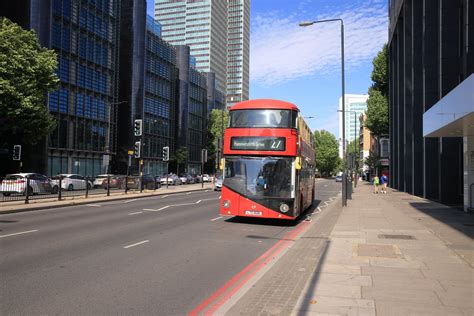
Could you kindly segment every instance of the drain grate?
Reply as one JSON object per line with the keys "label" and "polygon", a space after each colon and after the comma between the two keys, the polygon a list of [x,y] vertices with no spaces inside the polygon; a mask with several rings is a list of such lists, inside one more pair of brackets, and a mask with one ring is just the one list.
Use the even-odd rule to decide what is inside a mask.
{"label": "drain grate", "polygon": [[417,239],[413,236],[409,235],[398,235],[386,234],[385,234],[378,235],[378,238],[381,239],[392,239],[409,240],[413,240]]}

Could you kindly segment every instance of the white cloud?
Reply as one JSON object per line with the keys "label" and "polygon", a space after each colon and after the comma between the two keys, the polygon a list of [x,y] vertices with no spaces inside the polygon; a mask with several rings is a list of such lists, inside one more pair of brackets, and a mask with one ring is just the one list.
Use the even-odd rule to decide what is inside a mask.
{"label": "white cloud", "polygon": [[[285,12],[285,16],[279,12],[273,11],[255,17],[252,21],[250,67],[251,83],[263,86],[269,86],[289,81],[315,73],[331,73],[340,69],[340,28],[338,22],[317,24],[307,27],[299,27],[298,23],[305,18],[298,13]],[[346,71],[363,63],[371,61],[387,40],[388,19],[386,6],[374,0],[359,4],[346,6],[337,11],[326,14],[311,17],[317,20],[335,18],[343,18],[345,35],[345,55]]]}

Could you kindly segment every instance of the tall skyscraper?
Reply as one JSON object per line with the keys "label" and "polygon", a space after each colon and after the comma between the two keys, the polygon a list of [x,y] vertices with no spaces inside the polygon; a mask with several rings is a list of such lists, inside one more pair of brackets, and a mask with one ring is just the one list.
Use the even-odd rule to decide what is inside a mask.
{"label": "tall skyscraper", "polygon": [[249,96],[249,56],[250,34],[250,0],[228,0],[228,36],[227,75],[227,105],[229,106],[235,103],[248,100]]}
{"label": "tall skyscraper", "polygon": [[214,72],[216,75],[216,85],[219,90],[225,92],[227,79],[227,50],[228,44],[227,31],[228,12],[227,1],[221,0],[157,0],[155,4],[155,18],[162,26],[162,38],[173,45],[188,45],[192,56],[196,57],[196,69],[203,72]]}
{"label": "tall skyscraper", "polygon": [[[345,97],[345,136],[347,144],[354,141],[355,139],[359,137],[360,123],[359,119],[360,115],[366,111],[367,107],[367,101],[368,95],[362,95],[346,94]],[[340,112],[339,117],[339,136],[342,137],[342,112]],[[339,155],[342,159],[343,153],[342,142],[339,142]],[[339,100],[339,110],[342,111],[342,97]]]}

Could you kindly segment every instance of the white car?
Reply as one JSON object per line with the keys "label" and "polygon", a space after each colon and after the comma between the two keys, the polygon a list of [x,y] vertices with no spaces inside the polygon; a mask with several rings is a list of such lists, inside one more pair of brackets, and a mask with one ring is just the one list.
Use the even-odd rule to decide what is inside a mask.
{"label": "white car", "polygon": [[93,187],[95,188],[102,187],[103,185],[103,181],[107,179],[108,176],[112,177],[114,175],[101,174],[96,176],[94,181],[93,183]]}
{"label": "white car", "polygon": [[164,176],[161,176],[161,180],[160,181],[162,185],[166,185],[166,183],[167,179],[168,179],[168,185],[181,185],[182,183],[181,179],[178,176],[174,175],[169,175],[168,178],[167,178],[166,175],[162,175]]}
{"label": "white car", "polygon": [[[59,186],[59,180],[60,176],[62,178],[61,183],[61,189],[70,191],[77,190],[85,190],[86,188],[86,180],[83,176],[76,174],[60,174],[54,177],[52,182]],[[91,181],[87,181],[88,190],[92,188],[92,183]]]}
{"label": "white car", "polygon": [[36,193],[50,193],[54,194],[58,192],[58,186],[53,183],[49,178],[43,175],[34,173],[18,173],[16,174],[12,174],[6,175],[5,179],[1,182],[0,189],[4,196],[8,196],[13,193],[14,194],[26,194],[27,178],[29,178],[29,183],[28,194],[32,195]]}
{"label": "white car", "polygon": [[203,182],[211,182],[211,177],[207,174],[203,174],[202,179]]}

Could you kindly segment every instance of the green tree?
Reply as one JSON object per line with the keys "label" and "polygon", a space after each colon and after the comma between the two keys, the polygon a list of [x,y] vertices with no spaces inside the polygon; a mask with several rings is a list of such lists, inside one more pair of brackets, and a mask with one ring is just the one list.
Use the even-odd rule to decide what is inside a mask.
{"label": "green tree", "polygon": [[209,130],[213,137],[213,142],[217,144],[217,139],[221,139],[222,138],[222,134],[225,129],[228,125],[229,116],[229,112],[227,110],[213,109],[210,114],[209,121]]}
{"label": "green tree", "polygon": [[359,150],[359,137],[355,138],[357,139],[351,141],[346,149],[347,153],[351,153],[351,154],[355,155],[355,167],[358,172],[360,167],[361,166]]}
{"label": "green tree", "polygon": [[380,156],[375,152],[373,152],[372,149],[369,153],[369,155],[365,160],[365,164],[374,172],[379,165],[380,163]]}
{"label": "green tree", "polygon": [[316,153],[316,167],[323,176],[328,176],[332,173],[339,167],[340,163],[340,159],[338,153],[338,143],[336,137],[331,133],[325,130],[320,131],[316,130],[314,133],[314,145]]}
{"label": "green tree", "polygon": [[57,62],[55,51],[41,47],[34,31],[25,30],[5,18],[0,18],[0,134],[2,138],[2,143],[7,143],[14,139],[16,143],[29,144],[36,144],[47,135],[53,131],[56,125],[54,117],[49,114],[46,105],[46,98],[47,93],[57,89],[59,85],[59,81],[55,73]]}
{"label": "green tree", "polygon": [[385,44],[383,48],[373,60],[373,68],[371,76],[373,83],[368,92],[369,96],[367,103],[367,111],[366,126],[376,138],[388,134],[389,130],[388,99],[388,53],[387,44]]}
{"label": "green tree", "polygon": [[179,172],[179,168],[180,164],[185,164],[187,160],[187,148],[183,146],[183,147],[178,148],[175,152],[173,159],[176,163],[177,170],[176,173],[178,176]]}

